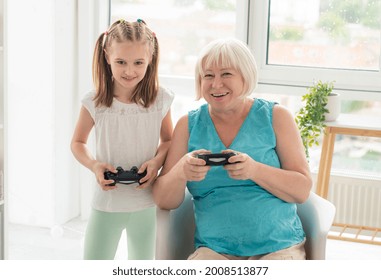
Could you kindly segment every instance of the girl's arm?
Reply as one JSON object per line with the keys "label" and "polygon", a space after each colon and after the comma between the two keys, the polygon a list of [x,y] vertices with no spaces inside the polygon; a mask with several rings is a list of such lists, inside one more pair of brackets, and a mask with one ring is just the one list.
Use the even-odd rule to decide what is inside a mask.
{"label": "girl's arm", "polygon": [[283,107],[276,105],[273,111],[273,126],[276,137],[276,150],[281,164],[281,168],[277,168],[257,162],[247,155],[243,153],[229,159],[230,162],[239,162],[236,164],[226,165],[225,167],[228,171],[231,177],[237,179],[250,179],[254,181],[259,185],[274,195],[287,202],[302,203],[308,198],[312,183],[309,167],[299,132],[293,117],[291,113]]}
{"label": "girl's arm", "polygon": [[160,143],[158,147],[157,152],[155,156],[156,161],[157,161],[160,168],[163,166],[165,160],[171,143],[173,131],[173,125],[171,115],[171,110],[169,110],[162,122],[162,124],[160,134]]}
{"label": "girl's arm", "polygon": [[147,187],[153,183],[157,176],[158,171],[163,165],[166,158],[171,141],[173,132],[173,127],[170,109],[165,116],[162,121],[160,135],[160,143],[157,149],[155,157],[152,159],[143,163],[140,167],[138,172],[141,173],[147,170],[147,175],[139,181],[145,182],[137,188],[143,188]]}
{"label": "girl's arm", "polygon": [[71,144],[71,150],[76,159],[95,174],[97,181],[102,188],[102,189],[107,190],[113,189],[116,187],[106,186],[114,181],[112,180],[104,180],[104,171],[108,170],[112,172],[116,172],[116,169],[112,166],[110,164],[98,162],[93,156],[87,147],[87,143],[88,137],[94,125],[94,121],[86,108],[82,105],[80,113],[72,139]]}
{"label": "girl's arm", "polygon": [[[173,127],[171,115],[171,111],[169,110],[165,117],[163,118],[161,126],[160,137],[160,143],[157,149],[155,157],[151,160],[156,163],[155,164],[157,169],[160,169],[163,165],[166,158],[169,147],[170,146],[173,132]],[[139,170],[139,172],[143,172],[146,168],[146,166],[142,166]]]}
{"label": "girl's arm", "polygon": [[191,153],[187,153],[188,149],[188,141],[189,137],[188,126],[188,116],[183,116],[178,122],[174,131],[172,140],[164,166],[159,176],[156,180],[153,186],[153,193],[155,202],[160,208],[167,209],[173,209],[178,207],[182,202],[184,197],[184,193],[187,181],[198,181],[203,180],[210,167],[205,165],[205,161],[194,157],[194,154],[204,150],[195,151]]}

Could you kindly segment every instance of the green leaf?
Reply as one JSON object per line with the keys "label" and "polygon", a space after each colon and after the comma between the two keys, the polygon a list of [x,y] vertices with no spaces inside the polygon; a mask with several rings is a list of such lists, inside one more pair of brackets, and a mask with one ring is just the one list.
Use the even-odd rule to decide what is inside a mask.
{"label": "green leaf", "polygon": [[319,145],[318,139],[326,126],[324,122],[325,120],[325,113],[329,113],[326,107],[328,102],[328,95],[331,94],[334,88],[334,81],[328,82],[323,82],[319,80],[315,82],[308,88],[306,93],[300,98],[305,103],[304,107],[300,108],[295,118],[298,127],[301,135],[307,158],[309,158],[308,148],[314,145]]}

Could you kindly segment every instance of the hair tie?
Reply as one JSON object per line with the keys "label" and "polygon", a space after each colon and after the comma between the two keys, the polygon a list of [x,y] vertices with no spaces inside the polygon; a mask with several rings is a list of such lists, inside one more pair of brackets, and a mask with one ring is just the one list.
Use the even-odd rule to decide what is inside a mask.
{"label": "hair tie", "polygon": [[146,24],[145,21],[139,18],[137,20],[138,23],[141,23]]}
{"label": "hair tie", "polygon": [[105,31],[104,34],[106,36],[110,33],[107,31]]}
{"label": "hair tie", "polygon": [[125,20],[124,19],[120,19],[119,22],[120,24],[125,22]]}

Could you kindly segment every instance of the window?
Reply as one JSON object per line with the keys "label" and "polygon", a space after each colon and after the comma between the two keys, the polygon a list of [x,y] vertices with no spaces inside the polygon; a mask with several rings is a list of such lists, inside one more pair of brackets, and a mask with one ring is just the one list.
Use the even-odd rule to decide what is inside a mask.
{"label": "window", "polygon": [[248,0],[165,0],[161,1],[149,0],[111,0],[111,22],[122,18],[128,21],[136,21],[138,17],[144,19],[147,24],[157,35],[160,47],[160,63],[159,67],[160,83],[172,89],[176,94],[175,103],[172,110],[172,115],[175,122],[188,111],[204,101],[195,102],[194,79],[194,67],[200,49],[209,42],[215,39],[223,37],[235,37],[246,41],[247,33],[247,20]]}
{"label": "window", "polygon": [[123,18],[129,21],[134,21],[139,17],[145,20],[149,27],[157,34],[161,50],[160,65],[160,75],[183,76],[193,77],[194,73],[194,67],[199,50],[209,42],[215,39],[228,36],[235,37],[241,29],[238,30],[237,17],[237,1],[233,0],[222,0],[218,1],[206,0],[201,1],[191,0],[170,0],[156,1],[150,0],[134,1],[112,0],[111,11],[111,22]]}
{"label": "window", "polygon": [[272,0],[270,5],[269,30],[269,35],[267,49],[268,55],[266,64],[278,65],[301,66],[355,70],[376,71],[380,70],[380,21],[381,5],[379,0],[336,1],[318,0],[290,1]]}
{"label": "window", "polygon": [[381,10],[381,0],[279,0],[265,1],[253,0],[250,9],[249,40],[259,63],[260,73],[260,82],[262,90],[268,90],[273,91],[278,86],[280,91],[299,94],[315,80],[336,81],[336,87],[347,99],[380,100],[381,90],[380,54],[381,46],[380,34],[381,30],[380,14]]}
{"label": "window", "polygon": [[[199,103],[194,101],[193,69],[199,50],[211,40],[222,37],[234,36],[249,43],[258,62],[260,83],[256,91],[255,96],[277,101],[295,113],[301,105],[300,95],[304,94],[314,80],[335,81],[335,90],[342,94],[342,113],[368,114],[381,117],[381,92],[380,55],[381,45],[380,0],[256,0],[219,1],[211,0],[166,0],[162,1],[144,0],[111,0],[111,22],[121,18],[132,21],[141,16],[158,36],[161,50],[160,67],[160,82],[173,90],[176,96],[172,110],[174,122],[193,107],[198,107]],[[373,138],[343,137],[336,142],[336,146],[342,147],[335,155],[333,161],[333,170],[345,169],[364,173],[381,174],[381,167],[374,163],[381,161],[381,140]],[[320,146],[311,151],[311,169],[317,171],[320,156]]]}
{"label": "window", "polygon": [[[292,95],[300,95],[306,93],[306,88],[316,80],[335,81],[335,88],[342,96],[342,113],[366,114],[381,117],[381,78],[380,70],[381,34],[381,0],[280,0],[264,1],[254,0],[250,8],[249,40],[257,59],[259,67],[260,92],[269,92],[289,96],[287,100],[288,107],[294,112],[300,104]],[[381,161],[381,142],[379,138],[339,136],[334,147],[341,148],[336,150],[333,160],[333,170],[341,172],[380,174],[381,168],[377,163]],[[316,171],[320,158],[320,147],[315,147],[311,153],[311,169]]]}

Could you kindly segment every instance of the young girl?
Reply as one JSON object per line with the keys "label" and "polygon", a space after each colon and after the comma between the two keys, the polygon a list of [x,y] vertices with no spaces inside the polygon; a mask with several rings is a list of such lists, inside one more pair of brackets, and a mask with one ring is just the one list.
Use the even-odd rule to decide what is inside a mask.
{"label": "young girl", "polygon": [[[82,101],[82,106],[71,144],[72,151],[77,160],[95,174],[97,184],[92,204],[92,210],[86,231],[84,249],[84,259],[113,259],[117,248],[122,231],[126,228],[129,259],[153,259],[155,243],[156,217],[151,186],[164,162],[171,139],[173,129],[170,111],[170,107],[173,100],[173,94],[158,85],[158,72],[159,46],[155,34],[149,29],[144,21],[139,19],[136,23],[120,20],[113,23],[107,31],[100,35],[96,43],[93,60],[93,77],[95,90],[87,94]],[[125,170],[129,170],[134,166],[138,167],[138,173],[148,172],[139,182],[131,185],[118,184],[110,186],[114,181],[104,179],[104,171],[117,172],[116,166],[120,166]],[[87,146],[87,141],[90,131],[95,126],[96,148],[96,156],[94,159]]]}

